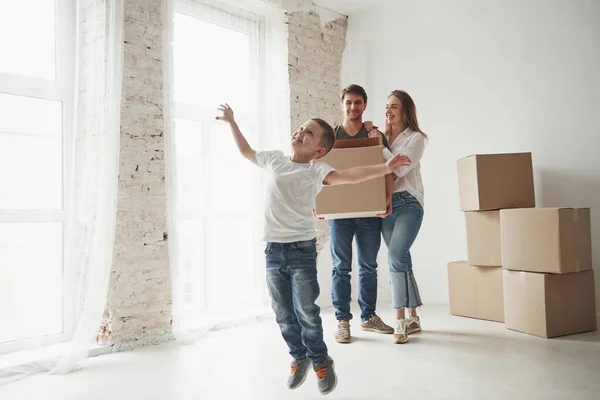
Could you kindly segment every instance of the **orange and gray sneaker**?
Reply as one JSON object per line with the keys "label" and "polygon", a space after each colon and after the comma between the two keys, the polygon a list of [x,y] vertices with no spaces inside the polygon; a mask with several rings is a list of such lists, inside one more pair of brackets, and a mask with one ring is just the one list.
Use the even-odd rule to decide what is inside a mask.
{"label": "orange and gray sneaker", "polygon": [[370,319],[361,323],[361,327],[363,331],[367,331],[385,334],[392,334],[394,331],[394,329],[383,322],[380,317],[374,314]]}
{"label": "orange and gray sneaker", "polygon": [[327,357],[324,361],[313,366],[317,376],[318,383],[318,387],[321,394],[326,395],[332,392],[335,388],[337,384],[337,376],[334,370],[334,362],[331,357]]}
{"label": "orange and gray sneaker", "polygon": [[410,316],[406,321],[406,330],[407,334],[409,334],[421,332],[420,318],[418,316],[414,317]]}
{"label": "orange and gray sneaker", "polygon": [[401,319],[396,321],[396,327],[394,331],[394,336],[396,345],[397,344],[403,344],[408,342],[409,338],[406,329],[407,325],[406,324],[407,319]]}
{"label": "orange and gray sneaker", "polygon": [[287,385],[289,389],[295,389],[302,385],[306,379],[307,373],[311,364],[310,360],[306,357],[302,359],[294,359],[291,364],[290,376],[289,374]]}

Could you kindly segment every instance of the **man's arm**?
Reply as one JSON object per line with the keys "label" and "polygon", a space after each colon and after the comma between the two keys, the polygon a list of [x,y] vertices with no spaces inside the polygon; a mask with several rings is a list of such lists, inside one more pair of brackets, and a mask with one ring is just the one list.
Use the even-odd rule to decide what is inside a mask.
{"label": "man's arm", "polygon": [[250,146],[240,130],[234,118],[233,109],[227,104],[220,106],[219,111],[223,111],[223,116],[217,116],[216,119],[224,121],[229,123],[235,141],[239,151],[244,157],[256,165],[258,165],[256,155],[256,151]]}
{"label": "man's arm", "polygon": [[404,155],[398,154],[390,159],[384,164],[356,167],[343,170],[338,170],[330,172],[324,179],[323,182],[326,185],[336,185],[358,183],[370,180],[390,173],[404,166],[410,165],[410,159]]}

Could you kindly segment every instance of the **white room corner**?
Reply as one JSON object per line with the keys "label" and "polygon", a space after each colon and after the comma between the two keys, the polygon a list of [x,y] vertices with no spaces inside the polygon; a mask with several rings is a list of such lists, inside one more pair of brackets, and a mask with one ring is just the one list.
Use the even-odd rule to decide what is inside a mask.
{"label": "white room corner", "polygon": [[[599,17],[596,3],[584,1],[570,3],[558,0],[548,2],[492,1],[484,5],[476,1],[463,1],[458,5],[440,1],[414,2],[399,0],[352,15],[349,19],[347,55],[343,72],[345,82],[371,80],[369,117],[381,124],[387,94],[393,89],[406,89],[416,101],[421,127],[431,136],[422,164],[422,173],[425,184],[425,215],[420,235],[414,246],[413,259],[425,303],[448,303],[447,261],[466,259],[465,221],[459,207],[457,160],[472,154],[524,152],[532,152],[537,207],[591,207],[592,248],[596,285],[596,306],[600,311],[600,256],[600,215],[598,211],[600,194],[596,178],[600,165],[594,153],[599,136],[593,110],[600,106],[598,70],[600,51],[596,42]],[[401,51],[393,51],[401,38],[411,38],[403,42]],[[363,56],[366,47],[371,55],[366,62]]]}

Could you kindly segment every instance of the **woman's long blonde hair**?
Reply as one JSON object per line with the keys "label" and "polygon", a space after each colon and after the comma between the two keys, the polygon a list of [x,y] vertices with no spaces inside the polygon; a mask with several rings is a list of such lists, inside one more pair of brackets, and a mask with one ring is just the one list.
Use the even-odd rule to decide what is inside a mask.
{"label": "woman's long blonde hair", "polygon": [[[403,114],[405,125],[413,131],[421,133],[428,140],[428,135],[420,129],[417,117],[416,111],[416,107],[414,102],[410,95],[404,90],[394,90],[389,94],[388,99],[392,96],[396,97],[402,104]],[[390,137],[391,133],[391,125],[386,123],[386,136]]]}

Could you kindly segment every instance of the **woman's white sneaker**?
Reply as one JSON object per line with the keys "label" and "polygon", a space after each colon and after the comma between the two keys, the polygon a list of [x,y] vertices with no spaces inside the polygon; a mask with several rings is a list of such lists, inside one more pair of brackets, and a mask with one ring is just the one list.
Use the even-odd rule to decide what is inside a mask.
{"label": "woman's white sneaker", "polygon": [[418,317],[414,317],[410,316],[406,321],[406,331],[408,335],[415,333],[421,332],[420,318],[417,316]]}
{"label": "woman's white sneaker", "polygon": [[395,343],[398,344],[403,344],[408,342],[409,338],[406,330],[407,326],[407,320],[405,319],[401,319],[396,321],[396,324],[394,332]]}

